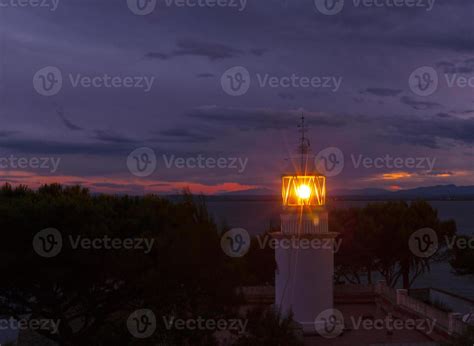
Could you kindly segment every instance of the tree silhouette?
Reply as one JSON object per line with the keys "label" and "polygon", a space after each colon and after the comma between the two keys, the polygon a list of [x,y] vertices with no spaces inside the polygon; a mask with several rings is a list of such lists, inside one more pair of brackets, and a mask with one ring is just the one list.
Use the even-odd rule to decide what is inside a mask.
{"label": "tree silhouette", "polygon": [[[186,192],[177,204],[155,196],[136,197],[99,195],[95,197],[81,187],[63,187],[53,183],[33,191],[24,186],[13,188],[6,184],[0,191],[0,237],[2,280],[0,290],[0,314],[17,318],[24,316],[61,321],[58,333],[53,334],[51,330],[36,331],[61,345],[76,345],[135,344],[140,341],[132,337],[126,326],[127,317],[135,310],[144,308],[151,309],[157,317],[157,332],[143,343],[155,344],[166,341],[171,344],[211,345],[215,342],[212,330],[178,330],[165,328],[163,318],[167,316],[215,319],[236,316],[239,299],[234,290],[242,284],[242,278],[253,277],[252,281],[257,282],[259,278],[248,272],[248,262],[237,262],[226,256],[220,248],[219,233],[202,199],[196,198]],[[155,241],[150,253],[135,249],[105,249],[73,248],[70,240],[78,238],[101,239],[105,237],[122,240],[142,238]],[[57,257],[45,258],[35,252],[32,242],[37,232],[51,227],[60,231],[64,245]]]}
{"label": "tree silhouette", "polygon": [[[437,211],[424,201],[415,201],[411,203],[403,202],[369,203],[365,208],[333,211],[330,217],[330,227],[331,231],[339,232],[342,240],[341,250],[335,255],[336,271],[336,277],[354,283],[361,283],[361,277],[367,274],[368,282],[372,282],[371,272],[375,271],[379,272],[388,284],[393,287],[401,280],[404,288],[410,288],[418,277],[422,274],[429,271],[432,263],[446,259],[446,236],[455,235],[456,227],[454,220],[442,221],[438,218]],[[431,228],[436,232],[440,249],[436,254],[428,258],[418,256],[411,251],[409,246],[410,238],[414,232],[424,228]]]}
{"label": "tree silhouette", "polygon": [[[467,245],[462,247],[454,246],[451,251],[450,263],[454,270],[457,275],[470,275],[474,274],[474,248]],[[458,239],[466,243],[464,244],[474,243],[473,236],[459,236]]]}

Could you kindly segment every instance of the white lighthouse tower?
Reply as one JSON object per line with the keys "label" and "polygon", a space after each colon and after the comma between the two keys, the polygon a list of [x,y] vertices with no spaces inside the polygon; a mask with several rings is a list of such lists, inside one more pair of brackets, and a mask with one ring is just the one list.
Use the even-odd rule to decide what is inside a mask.
{"label": "white lighthouse tower", "polygon": [[275,250],[275,256],[277,267],[275,283],[275,306],[285,316],[291,311],[293,315],[293,319],[301,326],[304,333],[316,333],[315,320],[320,313],[333,308],[334,239],[337,234],[328,232],[328,214],[325,207],[326,201],[326,178],[315,170],[314,160],[310,156],[310,144],[306,136],[304,117],[302,117],[300,126],[301,140],[299,150],[299,155],[290,159],[290,166],[282,177],[282,198],[281,231],[271,234],[280,244]]}

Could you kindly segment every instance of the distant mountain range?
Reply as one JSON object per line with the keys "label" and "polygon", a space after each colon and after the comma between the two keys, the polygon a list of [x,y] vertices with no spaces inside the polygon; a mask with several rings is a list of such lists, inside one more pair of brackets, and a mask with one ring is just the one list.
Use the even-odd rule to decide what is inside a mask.
{"label": "distant mountain range", "polygon": [[245,190],[230,192],[219,194],[219,196],[276,196],[275,192],[269,189],[261,188],[259,189],[253,189]]}
{"label": "distant mountain range", "polygon": [[459,199],[474,198],[474,186],[439,185],[436,186],[420,187],[412,189],[393,191],[372,188],[356,190],[336,190],[332,191],[331,195],[341,197],[361,197],[394,198],[416,198],[439,199]]}
{"label": "distant mountain range", "polygon": [[[328,192],[329,198],[345,199],[343,198],[352,199],[414,199],[418,198],[431,199],[470,199],[474,200],[474,186],[439,185],[435,186],[421,187],[411,189],[392,191],[383,189],[371,188],[350,190],[352,189],[340,189]],[[252,189],[247,190],[222,194],[216,197],[244,198],[246,197],[275,198],[280,197],[271,190],[267,189]]]}

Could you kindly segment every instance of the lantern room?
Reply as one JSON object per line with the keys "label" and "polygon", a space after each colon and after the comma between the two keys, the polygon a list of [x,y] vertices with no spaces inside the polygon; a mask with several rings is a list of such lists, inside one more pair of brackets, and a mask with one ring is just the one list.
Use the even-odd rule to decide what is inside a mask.
{"label": "lantern room", "polygon": [[326,178],[321,175],[286,175],[282,177],[282,199],[284,207],[319,206],[325,206],[326,190]]}

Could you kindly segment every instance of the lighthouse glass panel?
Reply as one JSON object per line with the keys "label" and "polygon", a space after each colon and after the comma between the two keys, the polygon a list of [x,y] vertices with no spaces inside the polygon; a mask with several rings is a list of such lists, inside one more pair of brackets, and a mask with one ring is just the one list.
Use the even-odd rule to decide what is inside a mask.
{"label": "lighthouse glass panel", "polygon": [[294,206],[322,206],[325,204],[326,188],[324,176],[314,175],[309,176],[306,175],[302,176],[282,176],[282,193],[283,205],[291,207]]}

